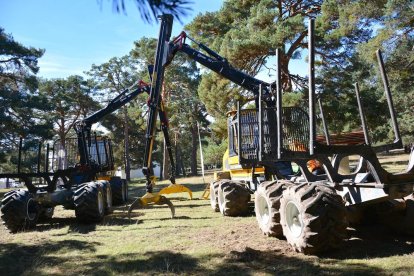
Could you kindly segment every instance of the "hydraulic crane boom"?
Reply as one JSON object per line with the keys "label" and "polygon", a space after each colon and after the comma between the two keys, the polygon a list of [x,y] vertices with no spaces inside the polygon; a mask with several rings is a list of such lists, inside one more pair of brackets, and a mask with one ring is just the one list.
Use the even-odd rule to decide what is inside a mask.
{"label": "hydraulic crane boom", "polygon": [[[205,45],[196,41],[190,37],[184,32],[180,32],[182,33],[169,43],[169,47],[167,60],[167,64],[171,62],[177,52],[182,52],[195,61],[210,69],[220,75],[236,84],[237,84],[246,89],[253,92],[256,101],[256,105],[258,105],[258,101],[260,86],[262,87],[262,100],[265,101],[268,106],[275,106],[275,102],[271,92],[271,84],[249,75],[231,66],[226,59]],[[186,37],[193,42],[201,49],[209,55],[207,55],[193,48],[185,43]]]}
{"label": "hydraulic crane boom", "polygon": [[[187,192],[192,199],[192,194],[191,190],[179,184],[175,184],[175,173],[174,162],[172,154],[168,131],[168,122],[164,106],[162,102],[161,92],[167,58],[166,53],[168,53],[172,27],[173,19],[172,15],[162,15],[159,37],[157,44],[154,67],[150,67],[153,72],[150,72],[151,78],[151,86],[148,104],[149,107],[147,123],[146,137],[143,172],[146,177],[146,193],[142,198],[138,198],[130,205],[128,213],[137,207],[141,207],[150,203],[159,204],[166,204],[170,207],[172,214],[174,218],[174,208],[172,203],[165,197],[161,194],[165,194],[183,192]],[[155,183],[152,167],[152,157],[153,147],[155,140],[155,132],[157,115],[159,115],[168,153],[171,161],[171,178],[170,176],[171,185],[163,189],[157,193],[153,193],[153,187]]]}
{"label": "hydraulic crane boom", "polygon": [[[165,193],[188,192],[192,196],[191,191],[185,187],[175,183],[174,167],[170,179],[171,185],[157,193],[153,193],[154,179],[152,169],[152,154],[155,137],[155,129],[158,110],[170,159],[173,161],[169,141],[167,123],[167,119],[161,97],[161,90],[166,66],[172,61],[176,53],[180,51],[186,54],[192,59],[233,82],[250,91],[252,91],[255,97],[256,106],[259,105],[260,100],[264,101],[268,107],[274,107],[276,102],[272,94],[272,85],[268,83],[258,79],[232,67],[226,59],[206,46],[192,39],[184,32],[170,42],[173,20],[173,16],[169,14],[164,14],[159,17],[161,22],[155,57],[155,64],[153,68],[152,79],[149,101],[149,113],[147,121],[146,142],[144,160],[143,172],[147,179],[146,186],[147,193],[141,198],[136,199],[129,209],[129,214],[135,207],[141,207],[150,203],[159,204],[167,204],[171,209],[174,217],[174,210],[170,201],[161,195]],[[190,47],[185,42],[187,37],[207,53],[207,55]]]}
{"label": "hydraulic crane boom", "polygon": [[90,163],[88,152],[88,147],[91,143],[91,128],[93,124],[99,122],[102,118],[120,108],[125,105],[131,101],[139,95],[143,93],[149,93],[150,85],[141,80],[132,87],[138,86],[135,89],[129,88],[125,90],[109,102],[107,106],[103,108],[75,124],[74,128],[77,134],[78,142],[78,150],[80,157],[80,165],[90,165],[91,161]]}

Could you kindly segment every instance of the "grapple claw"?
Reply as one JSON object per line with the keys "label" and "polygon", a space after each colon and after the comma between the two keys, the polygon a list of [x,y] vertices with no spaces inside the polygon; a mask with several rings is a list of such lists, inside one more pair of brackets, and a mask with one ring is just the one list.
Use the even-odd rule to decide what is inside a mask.
{"label": "grapple claw", "polygon": [[167,198],[163,196],[160,196],[160,200],[157,202],[155,202],[155,204],[160,205],[164,204],[168,205],[169,209],[170,207],[171,213],[171,218],[174,218],[175,214],[175,208],[171,201]]}
{"label": "grapple claw", "polygon": [[131,219],[131,213],[133,209],[135,209],[142,208],[143,206],[141,199],[142,198],[137,198],[130,206],[128,209],[128,218]]}
{"label": "grapple claw", "polygon": [[179,193],[186,192],[189,194],[189,198],[192,199],[192,191],[188,188],[180,184],[170,184],[170,185],[160,190],[158,194],[164,194]]}
{"label": "grapple claw", "polygon": [[171,212],[171,218],[174,218],[175,214],[175,209],[171,201],[167,198],[163,196],[162,196],[158,193],[152,194],[154,193],[146,193],[143,197],[139,198],[136,199],[130,206],[128,210],[128,216],[130,220],[131,218],[131,213],[133,209],[142,208],[142,207],[150,205],[151,203],[154,204],[161,205],[165,204],[170,208]]}

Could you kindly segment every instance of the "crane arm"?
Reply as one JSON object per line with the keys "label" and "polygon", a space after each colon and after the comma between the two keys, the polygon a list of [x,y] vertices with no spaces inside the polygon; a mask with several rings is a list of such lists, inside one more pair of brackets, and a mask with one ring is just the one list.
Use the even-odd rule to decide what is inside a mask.
{"label": "crane arm", "polygon": [[[169,50],[166,65],[167,65],[174,59],[176,52],[182,52],[195,61],[234,83],[254,93],[257,105],[259,94],[260,86],[262,86],[262,100],[265,101],[268,106],[275,106],[275,102],[272,96],[271,89],[271,84],[258,79],[235,68],[223,57],[205,45],[196,41],[190,37],[185,32],[181,32],[180,35],[173,39],[169,44]],[[186,44],[186,38],[187,38],[197,45],[200,49],[207,53],[206,54],[191,47],[190,45]]]}
{"label": "crane arm", "polygon": [[80,165],[89,165],[90,161],[88,155],[88,144],[90,147],[91,139],[91,126],[95,123],[99,122],[102,118],[120,108],[130,102],[139,95],[143,93],[149,93],[150,85],[141,80],[133,87],[137,86],[135,89],[129,88],[125,90],[109,102],[107,106],[103,108],[75,124],[74,128],[77,134],[78,142],[78,150],[80,158]]}
{"label": "crane arm", "polygon": [[143,93],[149,93],[150,85],[141,80],[134,86],[137,86],[132,92],[130,88],[126,89],[108,103],[108,105],[82,120],[81,123],[86,126],[88,125],[90,126],[95,123],[99,122],[103,117],[117,110],[125,105],[134,99],[134,98]]}

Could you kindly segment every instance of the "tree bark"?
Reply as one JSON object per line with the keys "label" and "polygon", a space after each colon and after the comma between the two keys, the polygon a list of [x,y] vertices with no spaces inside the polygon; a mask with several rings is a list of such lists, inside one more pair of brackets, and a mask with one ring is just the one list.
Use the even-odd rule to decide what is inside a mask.
{"label": "tree bark", "polygon": [[166,145],[165,140],[164,138],[163,155],[163,179],[168,179],[170,175],[170,166],[171,168],[170,162]]}
{"label": "tree bark", "polygon": [[197,125],[195,124],[193,124],[191,128],[191,137],[192,141],[191,156],[191,175],[196,176],[197,174],[197,157],[198,141],[197,137],[198,139]]}

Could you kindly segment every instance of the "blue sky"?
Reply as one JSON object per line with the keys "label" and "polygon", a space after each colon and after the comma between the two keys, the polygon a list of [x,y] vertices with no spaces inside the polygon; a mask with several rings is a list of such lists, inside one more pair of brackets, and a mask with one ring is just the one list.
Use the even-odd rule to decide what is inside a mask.
{"label": "blue sky", "polygon": [[[91,65],[104,63],[112,57],[125,55],[132,49],[134,41],[138,40],[142,37],[157,37],[159,28],[157,21],[152,24],[144,23],[133,1],[126,0],[127,8],[127,15],[115,13],[112,9],[112,0],[103,0],[101,6],[97,0],[0,0],[0,26],[5,29],[6,33],[11,33],[15,40],[26,46],[46,49],[45,55],[39,60],[40,71],[38,75],[47,78],[63,78],[73,74],[79,74],[90,69]],[[199,13],[219,10],[222,4],[223,0],[194,0],[190,14],[182,19],[184,24],[188,23]],[[183,29],[183,25],[175,21],[173,27],[173,36],[177,35]]]}

